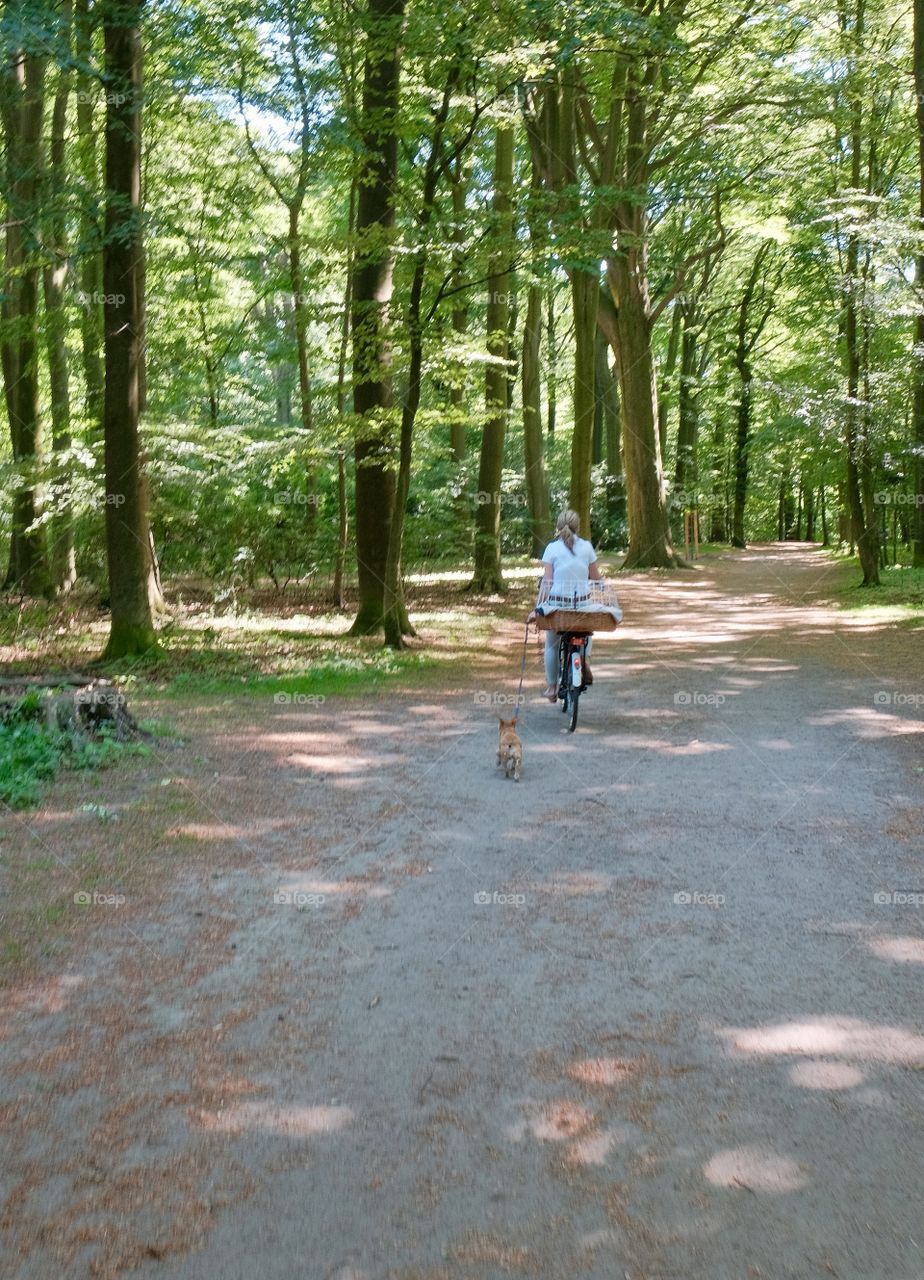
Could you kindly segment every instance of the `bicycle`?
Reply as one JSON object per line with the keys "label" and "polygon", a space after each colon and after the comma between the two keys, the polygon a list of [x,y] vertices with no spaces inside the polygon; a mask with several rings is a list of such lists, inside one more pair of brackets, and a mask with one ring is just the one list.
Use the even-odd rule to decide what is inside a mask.
{"label": "bicycle", "polygon": [[573,733],[577,727],[580,694],[588,687],[584,678],[587,642],[591,633],[566,631],[560,634],[559,649],[559,669],[558,698],[562,703],[562,712],[570,717],[568,732]]}
{"label": "bicycle", "polygon": [[557,698],[562,704],[562,712],[569,717],[568,731],[573,733],[577,726],[580,696],[588,686],[585,676],[587,645],[594,631],[613,631],[623,616],[614,589],[608,582],[595,580],[582,583],[570,589],[563,587],[550,588],[544,580],[541,584],[536,609],[530,616],[541,631],[554,631],[559,633]]}

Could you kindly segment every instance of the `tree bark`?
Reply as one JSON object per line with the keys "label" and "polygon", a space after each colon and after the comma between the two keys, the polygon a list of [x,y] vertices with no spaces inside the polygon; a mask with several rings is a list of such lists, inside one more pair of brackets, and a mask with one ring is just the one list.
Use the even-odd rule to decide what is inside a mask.
{"label": "tree bark", "polygon": [[540,353],[542,335],[543,289],[541,283],[533,280],[528,289],[522,351],[522,408],[523,414],[525,478],[531,529],[531,548],[533,557],[539,557],[550,539],[552,530],[548,486],[545,473],[543,429],[541,406],[541,386]]}
{"label": "tree bark", "polygon": [[622,474],[620,408],[618,385],[618,370],[611,371],[608,358],[611,347],[606,333],[598,322],[595,335],[595,409],[593,455],[594,467],[603,464],[605,473],[605,520],[599,528],[592,520],[589,536],[596,547],[610,548],[616,544],[612,537],[613,525],[625,521],[624,483]]}
{"label": "tree bark", "polygon": [[740,549],[746,547],[745,530],[745,516],[749,483],[749,453],[751,430],[751,393],[753,374],[746,358],[736,362],[740,383],[735,442],[734,475],[734,500],[731,544]]}
{"label": "tree bark", "polygon": [[615,255],[608,264],[608,274],[617,308],[618,346],[629,537],[629,547],[625,563],[626,568],[673,567],[680,562],[673,549],[666,504],[660,447],[656,427],[657,409],[647,296],[647,282],[638,260],[638,250],[627,248],[623,253]]}
{"label": "tree bark", "polygon": [[404,0],[368,0],[366,15],[367,46],[364,62],[360,139],[363,148],[362,171],[358,181],[357,238],[352,287],[353,403],[359,422],[355,447],[355,492],[359,606],[352,634],[369,634],[383,629],[386,565],[394,498],[394,478],[390,465],[393,409],[392,356],[389,334],[394,260],[393,247],[395,185],[397,181],[400,71],[399,41],[404,18]]}
{"label": "tree bark", "polygon": [[[338,364],[336,398],[338,418],[342,425],[346,410],[346,365],[349,343],[353,269],[353,245],[355,229],[357,194],[357,184],[355,180],[351,183],[348,218],[345,281]],[[342,447],[337,450],[338,466],[338,535],[333,590],[333,602],[336,608],[341,610],[345,608],[344,585],[349,536],[349,519],[346,459],[345,452]]]}
{"label": "tree bark", "polygon": [[[868,501],[864,501],[863,483],[868,445],[860,401],[862,366],[860,300],[858,296],[860,247],[858,233],[851,231],[848,237],[846,260],[845,297],[842,328],[847,380],[847,401],[845,409],[846,481],[847,504],[851,522],[851,530],[863,572],[863,586],[879,586],[879,533],[874,521],[868,518]],[[863,105],[860,88],[851,86],[848,92],[850,108],[850,126],[851,186],[854,191],[861,189],[861,161],[863,141]],[[864,51],[865,17],[865,0],[857,0],[853,27],[849,34],[849,76],[855,76]]]}
{"label": "tree bark", "polygon": [[[71,444],[69,367],[66,347],[67,319],[65,311],[65,286],[67,275],[66,219],[64,205],[66,186],[66,127],[71,78],[70,66],[64,65],[59,69],[51,117],[50,155],[45,188],[45,202],[47,213],[46,249],[48,256],[43,271],[46,352],[49,372],[49,392],[52,426],[52,443],[55,462],[52,484],[54,515],[50,523],[51,538],[49,554],[52,583],[58,593],[67,593],[76,579],[76,572],[71,501],[71,475],[66,456]],[[59,12],[69,49],[71,38],[71,0],[63,0]]]}
{"label": "tree bark", "polygon": [[599,276],[576,266],[570,271],[573,322],[574,326],[574,406],[571,454],[570,505],[579,515],[582,534],[590,538],[591,526],[593,443],[595,407],[595,354],[599,284]]}
{"label": "tree bark", "polygon": [[402,411],[397,480],[386,563],[383,619],[386,645],[398,649],[404,647],[404,637],[416,634],[410,622],[404,600],[402,574],[403,535],[410,484],[414,430],[421,397],[424,341],[423,293],[429,250],[426,236],[432,217],[438,184],[443,171],[443,136],[460,70],[459,60],[450,67],[441,105],[434,118],[434,126],[423,176],[421,202],[417,220],[421,241],[416,251],[406,319],[406,330],[409,349],[408,385]]}
{"label": "tree bark", "polygon": [[74,12],[75,53],[78,65],[75,83],[77,134],[76,149],[80,183],[80,213],[78,251],[78,275],[80,283],[82,361],[85,393],[85,412],[90,440],[99,440],[102,435],[104,376],[102,357],[103,331],[101,231],[96,211],[100,198],[100,182],[94,121],[93,95],[96,85],[87,68],[93,64],[92,23],[88,0],[76,0]]}
{"label": "tree bark", "polygon": [[917,310],[914,323],[914,369],[913,434],[915,450],[914,476],[915,484],[915,503],[913,525],[913,564],[918,567],[924,567],[924,0],[914,0],[913,13],[914,40],[913,51],[913,68],[916,106],[918,214],[918,234],[920,238],[915,259],[915,281],[917,297]]}
{"label": "tree bark", "polygon": [[725,423],[723,398],[720,394],[717,398],[711,445],[711,467],[713,490],[713,497],[710,507],[708,539],[712,542],[719,543],[726,542],[728,523],[727,517],[728,509],[727,462],[725,436]]}
{"label": "tree bark", "polygon": [[633,197],[617,201],[614,250],[607,263],[607,275],[616,308],[623,433],[629,529],[629,544],[625,568],[672,567],[680,563],[672,544],[657,422],[658,416],[647,257],[648,233],[647,225],[649,140],[647,115],[650,84],[656,68],[650,64],[644,71],[632,64],[625,77],[622,109],[625,115],[625,187]]}
{"label": "tree bark", "polygon": [[308,349],[308,310],[305,297],[301,255],[300,221],[304,195],[301,191],[288,205],[288,237],[287,252],[292,298],[299,381],[300,411],[300,424],[305,437],[305,447],[307,458],[305,471],[307,511],[305,535],[310,545],[315,537],[317,508],[316,476],[313,456],[314,444],[314,413]]}
{"label": "tree bark", "polygon": [[746,547],[745,530],[745,518],[749,484],[753,372],[750,357],[758,342],[772,310],[773,298],[764,287],[763,280],[766,262],[773,243],[766,240],[756,252],[738,307],[733,362],[739,378],[739,393],[734,458],[734,498],[731,541],[733,546],[742,548]]}
{"label": "tree bark", "polygon": [[546,393],[547,411],[546,432],[550,439],[554,436],[557,420],[558,385],[557,368],[558,345],[556,325],[555,308],[556,292],[554,283],[550,278],[546,292]]}
{"label": "tree bark", "polygon": [[677,363],[682,321],[682,306],[678,299],[672,308],[671,321],[667,351],[663,371],[659,381],[660,392],[658,402],[658,431],[660,448],[665,467],[667,460],[667,443],[669,408],[673,398],[672,382]]}
{"label": "tree bark", "polygon": [[4,589],[35,596],[49,596],[52,590],[44,527],[35,524],[42,512],[35,471],[42,449],[38,367],[37,319],[39,295],[39,247],[35,240],[39,214],[38,175],[42,166],[42,132],[46,59],[14,48],[4,70],[3,113],[7,161],[6,267],[3,309],[4,333],[2,361],[13,457],[19,473],[12,509],[10,555]]}
{"label": "tree bark", "polygon": [[809,542],[815,542],[816,524],[815,487],[811,480],[807,481],[803,478],[804,506],[805,540]]}
{"label": "tree bark", "polygon": [[[450,432],[450,448],[453,462],[460,473],[466,458],[465,403],[465,366],[463,361],[457,361],[453,370],[449,398],[451,409]],[[462,247],[465,235],[467,178],[461,156],[453,172],[452,191],[453,221],[451,237],[456,247],[453,256],[453,266],[456,283],[464,278],[465,255]],[[468,330],[468,308],[464,300],[464,293],[458,293],[452,311],[452,326],[457,342],[463,342]]]}
{"label": "tree bark", "polygon": [[675,467],[675,495],[681,499],[684,510],[695,509],[698,505],[695,489],[698,481],[697,453],[698,437],[698,317],[694,307],[680,306],[683,312],[678,397],[678,428]]}
{"label": "tree bark", "polygon": [[512,200],[514,133],[512,125],[504,123],[496,129],[493,210],[495,238],[489,270],[487,320],[487,344],[490,361],[485,374],[485,398],[486,418],[482,436],[475,529],[474,571],[470,589],[488,594],[505,590],[501,566],[501,487],[508,406],[508,341],[509,297],[513,282],[510,267],[513,234],[512,219]]}
{"label": "tree bark", "polygon": [[107,553],[112,627],[104,656],[109,660],[146,651],[155,643],[151,601],[159,597],[151,554],[146,485],[142,468],[138,428],[141,393],[142,332],[141,119],[143,79],[140,28],[144,0],[107,0],[103,7],[106,99],[105,239],[103,252],[105,385],[104,418]]}

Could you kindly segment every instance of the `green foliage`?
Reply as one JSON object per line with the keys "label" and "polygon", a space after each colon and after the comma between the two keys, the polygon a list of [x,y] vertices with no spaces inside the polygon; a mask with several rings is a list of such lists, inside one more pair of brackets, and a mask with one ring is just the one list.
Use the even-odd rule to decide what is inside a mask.
{"label": "green foliage", "polygon": [[44,719],[40,693],[30,691],[0,719],[0,802],[12,808],[30,807],[38,802],[45,784],[62,768],[81,770],[101,770],[128,756],[149,753],[143,743],[116,741],[105,727],[95,736],[49,728]]}
{"label": "green foliage", "polygon": [[[816,0],[731,11],[716,0],[620,8],[595,0],[576,9],[550,3],[420,3],[409,6],[402,45],[396,216],[391,324],[395,424],[407,393],[409,289],[420,249],[428,254],[423,290],[424,370],[406,527],[404,568],[470,557],[487,366],[486,279],[499,232],[491,215],[492,141],[498,122],[512,121],[516,131],[509,416],[501,493],[503,551],[508,557],[529,551],[519,368],[527,285],[542,286],[541,413],[556,429],[543,435],[552,509],[569,502],[573,394],[573,329],[567,268],[596,268],[613,248],[609,209],[619,199],[646,206],[657,387],[666,422],[665,477],[675,488],[681,369],[669,356],[675,309],[696,302],[698,473],[670,503],[676,535],[685,509],[697,505],[703,527],[729,528],[739,384],[734,362],[736,317],[748,271],[762,244],[774,245],[765,281],[772,314],[754,352],[747,532],[754,540],[797,535],[799,495],[823,499],[833,541],[843,509],[845,418],[844,303],[851,290],[859,299],[864,345],[863,440],[873,490],[890,497],[873,512],[889,545],[908,546],[914,458],[910,417],[917,183],[910,15],[892,0],[866,4],[863,38],[855,37],[850,3],[837,23]],[[208,578],[229,608],[265,577],[278,586],[329,581],[337,556],[338,462],[345,456],[348,524],[355,525],[347,278],[357,244],[349,229],[357,162],[364,9],[323,0],[171,0],[146,7],[144,139],[146,410],[142,423],[155,543],[164,579]],[[68,108],[63,186],[55,199],[72,276],[65,291],[71,444],[34,463],[14,462],[8,440],[0,450],[0,539],[8,540],[13,495],[25,485],[40,486],[40,524],[48,534],[65,515],[73,524],[79,575],[104,596],[106,581],[102,444],[87,412],[82,361],[88,303],[76,288],[82,263],[99,248],[104,97],[100,89],[101,31],[97,23],[79,56],[58,11],[32,2],[9,9],[0,30],[8,50],[19,42],[47,54],[46,93],[63,65],[75,74]],[[627,192],[599,179],[599,144],[620,75],[643,67],[656,126],[647,190]],[[522,112],[531,92],[562,71],[580,99],[577,172],[555,193],[531,185],[531,146]],[[619,458],[593,470],[592,534],[603,548],[617,549],[627,541]],[[434,117],[455,64],[464,68],[450,97],[445,143],[453,158],[423,219],[421,184]],[[305,335],[311,431],[303,429],[297,338]],[[77,89],[90,97],[96,153],[77,123]],[[861,127],[860,187],[855,189],[851,132],[857,103]],[[43,414],[50,424],[50,381],[43,352],[39,372]],[[37,236],[28,263],[45,268],[52,258]],[[847,278],[846,249],[858,242],[858,278]],[[301,295],[293,297],[292,248],[300,251]],[[464,430],[464,460],[451,450],[451,426]],[[707,271],[703,250],[719,239],[721,245]]]}

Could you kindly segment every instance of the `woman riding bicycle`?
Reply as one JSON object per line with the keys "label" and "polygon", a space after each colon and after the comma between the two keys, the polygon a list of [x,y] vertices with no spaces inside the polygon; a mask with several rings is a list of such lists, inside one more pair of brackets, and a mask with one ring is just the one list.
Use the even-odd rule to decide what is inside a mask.
{"label": "woman riding bicycle", "polygon": [[[571,600],[583,583],[601,578],[595,551],[591,543],[579,536],[580,521],[576,511],[566,509],[559,514],[556,524],[557,536],[545,549],[542,556],[544,570],[541,599],[554,599],[557,589],[562,589],[564,599]],[[551,702],[556,702],[558,695],[558,661],[559,633],[546,630],[544,656],[545,672],[548,683],[543,695]],[[592,639],[588,636],[584,666],[584,683],[588,685],[594,680],[587,659],[590,655]],[[533,621],[536,615],[533,611],[529,616],[529,621]]]}

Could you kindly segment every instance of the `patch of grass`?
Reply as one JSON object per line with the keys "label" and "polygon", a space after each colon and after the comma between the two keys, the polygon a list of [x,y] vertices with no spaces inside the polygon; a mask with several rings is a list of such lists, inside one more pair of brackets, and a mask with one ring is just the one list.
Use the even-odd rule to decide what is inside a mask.
{"label": "patch of grass", "polygon": [[38,802],[45,784],[55,776],[59,769],[97,770],[105,768],[128,755],[149,754],[149,749],[140,743],[117,741],[103,730],[94,738],[48,727],[40,713],[39,692],[29,692],[0,722],[0,800],[12,808],[28,807]]}
{"label": "patch of grass", "polygon": [[44,727],[36,723],[24,722],[0,725],[0,800],[12,808],[25,808],[37,802],[44,783],[53,777],[57,771],[64,751],[63,735],[49,733]]}
{"label": "patch of grass", "polygon": [[924,569],[904,565],[888,566],[880,571],[881,585],[877,588],[859,588],[859,577],[862,573],[858,560],[854,558],[845,558],[844,562],[856,568],[858,579],[849,583],[840,596],[841,607],[851,610],[880,610],[891,620],[924,621]]}
{"label": "patch of grass", "polygon": [[276,672],[256,670],[251,659],[248,675],[226,669],[224,663],[216,663],[213,670],[179,670],[166,683],[167,695],[185,697],[198,694],[248,696],[302,695],[308,697],[352,696],[374,691],[402,676],[412,676],[437,666],[439,660],[430,654],[417,651],[394,652],[380,647],[340,646],[332,653],[329,644],[322,656],[303,654],[298,665]]}

